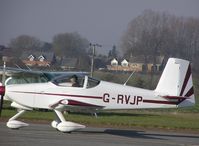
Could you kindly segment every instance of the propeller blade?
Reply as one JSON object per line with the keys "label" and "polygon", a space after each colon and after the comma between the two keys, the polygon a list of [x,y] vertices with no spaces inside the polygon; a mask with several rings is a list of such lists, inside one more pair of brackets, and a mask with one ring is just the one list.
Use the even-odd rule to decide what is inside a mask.
{"label": "propeller blade", "polygon": [[1,95],[0,108],[0,117],[1,117],[3,106],[3,100],[4,102],[3,97],[5,96]]}

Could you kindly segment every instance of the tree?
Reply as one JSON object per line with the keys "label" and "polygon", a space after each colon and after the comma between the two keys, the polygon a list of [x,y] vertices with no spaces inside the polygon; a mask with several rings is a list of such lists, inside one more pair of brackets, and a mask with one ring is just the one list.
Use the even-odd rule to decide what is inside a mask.
{"label": "tree", "polygon": [[198,56],[199,54],[199,19],[190,17],[190,18],[179,17],[163,12],[164,13],[155,12],[150,10],[146,10],[140,15],[131,21],[128,26],[127,30],[124,34],[122,38],[122,44],[121,48],[123,48],[124,56],[128,58],[129,57],[139,55],[144,55],[145,63],[148,63],[147,57],[152,55],[154,66],[156,63],[156,56],[161,55],[166,57],[164,58],[172,57],[176,57],[186,59],[191,61],[195,71],[199,71],[199,68],[197,64],[199,60]]}
{"label": "tree", "polygon": [[110,58],[117,58],[118,57],[118,53],[115,45],[113,45],[113,48],[109,51],[108,56]]}
{"label": "tree", "polygon": [[9,44],[9,47],[13,49],[13,50],[17,50],[15,51],[20,53],[21,51],[28,50],[33,50],[40,49],[40,48],[42,44],[42,42],[38,39],[36,37],[25,35],[21,35],[11,40]]}
{"label": "tree", "polygon": [[162,41],[162,29],[164,26],[164,22],[167,16],[164,14],[160,14],[150,10],[145,10],[142,14],[131,21],[129,25],[127,30],[122,39],[122,47],[124,51],[126,56],[129,57],[135,55],[144,55],[146,59],[146,63],[147,61],[147,56],[152,55],[152,56],[157,55]]}
{"label": "tree", "polygon": [[42,51],[47,51],[52,50],[52,44],[47,42],[43,42],[40,49]]}
{"label": "tree", "polygon": [[90,60],[89,56],[85,55],[87,54],[83,54],[79,56],[78,59],[78,63],[76,67],[79,69],[77,70],[85,71],[89,71],[90,67]]}
{"label": "tree", "polygon": [[155,12],[151,10],[145,10],[142,14],[137,17],[130,22],[127,29],[122,38],[121,48],[123,49],[124,55],[125,57],[129,58],[132,56],[140,55],[144,55],[146,64],[148,62],[147,57],[152,55],[153,59],[153,63],[156,64],[156,56],[161,55],[168,57],[178,57],[190,60],[193,62],[199,61],[198,57],[196,57],[199,51],[199,18],[187,18],[179,17],[163,12],[164,13]]}
{"label": "tree", "polygon": [[53,43],[52,41],[53,48],[56,54],[61,57],[76,57],[86,53],[86,48],[88,48],[89,44],[88,40],[82,37],[77,33],[60,33],[62,34],[58,34],[53,37]]}

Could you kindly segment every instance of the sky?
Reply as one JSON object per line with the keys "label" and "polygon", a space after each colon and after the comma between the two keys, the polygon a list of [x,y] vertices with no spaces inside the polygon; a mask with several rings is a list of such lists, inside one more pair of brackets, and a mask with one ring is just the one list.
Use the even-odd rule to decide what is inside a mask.
{"label": "sky", "polygon": [[191,17],[195,17],[199,18],[199,0],[0,0],[0,45],[8,45],[11,39],[23,34],[33,36],[43,41],[52,42],[53,36],[60,33],[71,32],[78,32],[82,36],[88,39],[92,43],[97,43],[103,46],[101,49],[110,49],[114,45],[119,45],[122,36],[127,28],[129,22],[142,13],[144,10],[149,9],[156,11],[163,12],[167,12],[174,15],[178,16]]}

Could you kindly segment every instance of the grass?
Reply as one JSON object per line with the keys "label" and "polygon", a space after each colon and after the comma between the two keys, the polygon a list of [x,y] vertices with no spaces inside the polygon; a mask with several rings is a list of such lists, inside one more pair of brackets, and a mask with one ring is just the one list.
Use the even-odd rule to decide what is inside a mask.
{"label": "grass", "polygon": [[[97,118],[96,118],[90,114],[82,114],[76,113],[66,114],[65,116],[67,120],[72,121],[79,123],[85,124],[88,126],[94,126],[111,127],[132,128],[139,127],[161,129],[172,129],[187,130],[191,130],[199,132],[199,113],[191,113],[171,112],[163,112],[144,111],[140,110],[142,111],[128,111],[120,112],[122,111],[112,112],[113,111],[99,113]],[[36,120],[49,122],[50,123],[54,118],[54,113],[52,112],[45,112],[31,111],[26,113],[19,119],[35,121]],[[17,112],[14,110],[4,110],[2,113],[2,117],[7,119],[14,115]]]}

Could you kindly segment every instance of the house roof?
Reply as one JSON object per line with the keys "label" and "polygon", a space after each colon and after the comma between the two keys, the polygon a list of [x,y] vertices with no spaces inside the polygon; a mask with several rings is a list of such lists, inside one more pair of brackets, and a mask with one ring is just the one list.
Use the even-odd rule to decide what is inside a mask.
{"label": "house roof", "polygon": [[21,58],[22,60],[26,60],[31,54],[33,56],[37,59],[39,59],[40,56],[43,56],[46,60],[50,61],[53,60],[54,56],[54,53],[52,52],[48,52],[34,51],[35,52],[31,51],[25,51],[24,53],[23,51]]}
{"label": "house roof", "polygon": [[110,61],[113,62],[117,62],[119,61],[115,58],[114,58]]}
{"label": "house roof", "polygon": [[13,57],[14,52],[13,51],[11,48],[6,48],[8,47],[1,46],[0,48],[0,52],[2,56],[6,56]]}
{"label": "house roof", "polygon": [[127,63],[129,62],[125,59],[124,59],[120,62],[122,63],[123,62],[127,62]]}

